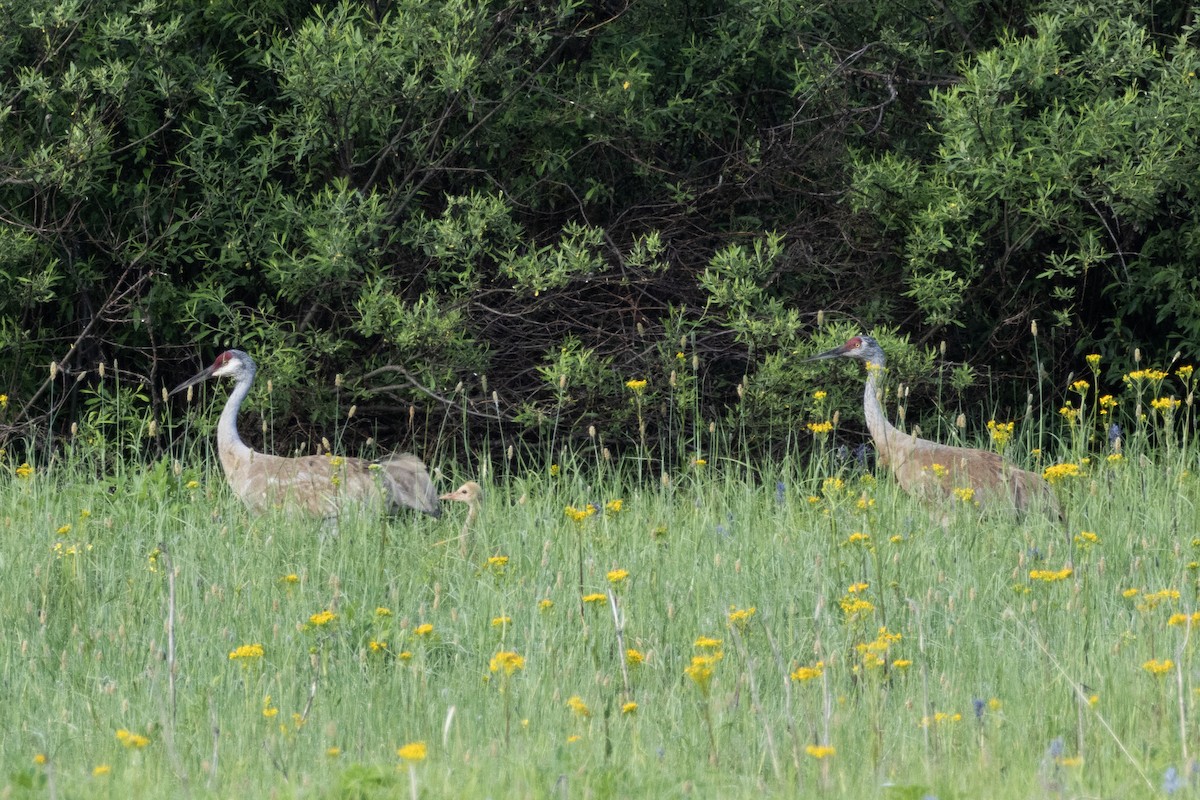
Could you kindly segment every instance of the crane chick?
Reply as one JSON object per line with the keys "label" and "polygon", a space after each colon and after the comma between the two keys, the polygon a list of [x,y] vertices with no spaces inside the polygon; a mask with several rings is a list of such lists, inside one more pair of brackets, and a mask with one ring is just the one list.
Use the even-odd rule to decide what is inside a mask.
{"label": "crane chick", "polygon": [[256,376],[256,364],[248,354],[239,350],[228,350],[217,357],[210,366],[170,391],[173,395],[211,377],[230,377],[236,382],[221,414],[217,429],[218,454],[229,486],[252,512],[275,507],[293,507],[325,519],[335,519],[343,508],[352,505],[382,509],[389,514],[406,506],[436,517],[441,513],[437,493],[423,462],[407,452],[376,460],[319,455],[291,458],[256,452],[242,442],[237,427],[237,414]]}
{"label": "crane chick", "polygon": [[891,424],[884,413],[879,396],[879,380],[887,359],[875,338],[860,335],[851,337],[842,345],[812,357],[808,361],[837,358],[851,358],[864,362],[867,367],[864,407],[866,423],[877,451],[879,462],[888,465],[904,492],[926,499],[951,497],[956,489],[973,489],[973,499],[982,507],[1010,507],[1022,512],[1039,507],[1055,518],[1062,519],[1057,502],[1050,485],[1038,474],[1017,468],[991,451],[944,445],[901,432]]}
{"label": "crane chick", "polygon": [[460,539],[460,552],[465,556],[467,551],[470,529],[479,512],[483,496],[482,487],[475,481],[467,481],[455,491],[441,495],[439,500],[463,502],[469,507],[460,535],[456,538]]}

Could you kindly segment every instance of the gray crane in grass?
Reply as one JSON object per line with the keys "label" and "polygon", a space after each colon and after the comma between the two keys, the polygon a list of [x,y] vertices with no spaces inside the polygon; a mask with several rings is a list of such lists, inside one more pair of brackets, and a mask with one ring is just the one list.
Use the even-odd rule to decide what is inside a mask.
{"label": "gray crane in grass", "polygon": [[440,515],[439,496],[423,463],[411,454],[399,454],[377,460],[319,455],[300,457],[281,457],[254,451],[241,440],[237,427],[238,412],[252,385],[256,374],[256,364],[248,354],[239,350],[228,350],[217,357],[211,365],[172,390],[173,395],[211,377],[230,377],[236,382],[221,414],[217,429],[218,454],[229,486],[251,511],[261,511],[273,507],[296,508],[326,520],[335,520],[343,508],[354,505],[393,513],[404,506],[436,517]]}
{"label": "gray crane in grass", "polygon": [[837,358],[849,358],[864,362],[867,367],[864,406],[866,423],[877,451],[879,462],[889,467],[903,490],[910,494],[929,500],[951,497],[957,487],[974,489],[973,499],[982,507],[1010,507],[1022,512],[1036,508],[1043,510],[1055,519],[1062,519],[1058,504],[1050,485],[1038,474],[1017,468],[991,451],[944,445],[901,432],[890,423],[881,407],[879,383],[886,361],[885,354],[876,340],[868,336],[852,336],[842,345],[805,360],[810,361]]}

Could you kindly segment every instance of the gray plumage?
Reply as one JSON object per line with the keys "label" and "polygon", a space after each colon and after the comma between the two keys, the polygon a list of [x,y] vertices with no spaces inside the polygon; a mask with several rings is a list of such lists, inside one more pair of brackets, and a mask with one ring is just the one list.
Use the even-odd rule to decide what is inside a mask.
{"label": "gray plumage", "polygon": [[229,350],[218,356],[211,366],[172,390],[174,394],[211,377],[229,377],[237,381],[219,418],[217,430],[217,450],[228,484],[249,509],[258,512],[274,507],[297,508],[320,518],[335,518],[349,505],[378,509],[391,514],[405,506],[438,517],[440,510],[437,492],[423,463],[411,454],[400,454],[373,461],[359,458],[319,455],[291,458],[256,452],[242,442],[237,429],[237,414],[255,378],[256,366],[250,355],[238,350]]}
{"label": "gray plumage", "polygon": [[1021,511],[1039,507],[1055,518],[1061,518],[1057,501],[1049,484],[1038,474],[1017,468],[992,451],[950,446],[926,440],[897,430],[887,418],[880,402],[878,384],[886,362],[884,352],[876,340],[868,336],[854,336],[841,346],[811,357],[808,361],[843,357],[862,361],[868,366],[864,400],[865,419],[877,451],[879,463],[887,465],[905,492],[929,500],[951,497],[957,487],[974,489],[974,500],[981,507],[1006,505]]}

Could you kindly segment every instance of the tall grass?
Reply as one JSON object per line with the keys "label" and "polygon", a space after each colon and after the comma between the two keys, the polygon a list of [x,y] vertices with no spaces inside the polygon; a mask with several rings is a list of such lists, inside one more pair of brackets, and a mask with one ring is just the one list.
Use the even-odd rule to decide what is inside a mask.
{"label": "tall grass", "polygon": [[[639,448],[674,455],[660,476],[644,473],[649,460],[613,461],[594,438],[575,450],[517,454],[492,475],[469,557],[439,542],[458,534],[457,508],[441,520],[344,518],[335,537],[314,521],[281,513],[250,517],[227,492],[217,466],[195,454],[123,471],[117,479],[98,484],[86,453],[3,481],[0,604],[7,612],[1,661],[8,691],[0,710],[4,793],[13,797],[136,796],[500,797],[751,796],[909,797],[1148,796],[1173,780],[1190,786],[1197,733],[1193,615],[1200,550],[1196,505],[1200,492],[1189,405],[1151,410],[1164,382],[1136,384],[1147,418],[1128,425],[1121,458],[1111,458],[1100,415],[1057,421],[1061,433],[1039,466],[1070,459],[1080,474],[1057,481],[1070,529],[1037,516],[982,515],[967,501],[952,507],[949,522],[824,445],[819,458],[752,467],[732,431],[708,427],[698,409],[676,408],[680,439]],[[1013,438],[1008,455],[1033,466],[1034,429]]]}

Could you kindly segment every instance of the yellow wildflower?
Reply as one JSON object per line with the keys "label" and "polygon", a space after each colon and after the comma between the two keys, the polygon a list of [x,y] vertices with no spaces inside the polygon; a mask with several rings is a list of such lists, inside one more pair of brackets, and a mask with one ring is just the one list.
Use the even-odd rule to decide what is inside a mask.
{"label": "yellow wildflower", "polygon": [[605,512],[610,515],[615,515],[621,512],[623,505],[623,499],[612,499],[605,503]]}
{"label": "yellow wildflower", "polygon": [[1082,531],[1073,538],[1077,546],[1085,550],[1095,545],[1099,544],[1099,537],[1094,532]]}
{"label": "yellow wildflower", "polygon": [[1142,668],[1149,673],[1156,676],[1164,674],[1170,671],[1174,668],[1174,662],[1169,659],[1150,659],[1142,664]]}
{"label": "yellow wildflower", "polygon": [[1136,370],[1122,377],[1126,383],[1147,381],[1154,382],[1159,382],[1163,380],[1167,377],[1167,373],[1163,371],[1151,369],[1146,369],[1142,370]]}
{"label": "yellow wildflower", "polygon": [[341,748],[333,746],[326,749],[326,756],[331,759],[340,757],[341,753]]}
{"label": "yellow wildflower", "polygon": [[47,757],[42,753],[37,753],[33,759],[35,764],[39,766],[44,766],[47,762]]}
{"label": "yellow wildflower", "polygon": [[830,421],[825,421],[821,422],[810,422],[806,424],[806,428],[815,435],[824,435],[830,433],[833,428],[833,423]]}
{"label": "yellow wildflower", "polygon": [[414,634],[418,636],[425,636],[431,634],[435,627],[430,623],[424,623],[417,626],[414,630]]}
{"label": "yellow wildflower", "polygon": [[309,621],[311,625],[319,627],[326,625],[336,619],[336,614],[330,610],[327,609],[310,616]]}
{"label": "yellow wildflower", "polygon": [[1067,567],[1057,571],[1049,570],[1031,570],[1029,574],[1030,579],[1043,581],[1048,583],[1065,580],[1073,574],[1073,568]]}
{"label": "yellow wildflower", "polygon": [[1086,380],[1080,379],[1072,383],[1070,388],[1074,391],[1080,394],[1085,394],[1090,387],[1090,383]]}
{"label": "yellow wildflower", "polygon": [[501,627],[511,625],[512,620],[510,616],[499,616],[491,619],[491,625],[494,627]]}
{"label": "yellow wildflower", "polygon": [[608,572],[606,576],[608,581],[614,585],[619,584],[627,579],[629,575],[628,571],[624,569],[615,569]]}
{"label": "yellow wildflower", "polygon": [[106,764],[100,764],[93,768],[92,773],[93,777],[102,777],[108,775],[111,771],[111,767]]}
{"label": "yellow wildflower", "polygon": [[756,607],[751,607],[744,609],[739,609],[731,606],[731,610],[727,616],[728,621],[731,625],[735,625],[740,629],[745,629],[751,619],[756,613]]}
{"label": "yellow wildflower", "polygon": [[1071,462],[1055,465],[1048,467],[1044,470],[1043,476],[1049,483],[1054,484],[1063,479],[1067,478],[1080,476],[1081,472],[1078,464]]}
{"label": "yellow wildflower", "polygon": [[939,479],[945,477],[948,473],[948,469],[943,465],[939,463],[933,463],[930,468],[935,476]]}
{"label": "yellow wildflower", "polygon": [[989,420],[987,424],[987,429],[989,433],[991,440],[999,449],[1003,449],[1013,435],[1015,424],[1014,422],[998,423],[994,420]]}
{"label": "yellow wildflower", "polygon": [[299,582],[299,577],[294,573],[283,576],[279,580],[281,583],[294,584]]}
{"label": "yellow wildflower", "polygon": [[491,659],[489,663],[489,670],[494,673],[502,670],[507,675],[511,675],[515,672],[524,669],[525,661],[520,655],[513,651],[502,651],[495,654]]}
{"label": "yellow wildflower", "polygon": [[623,714],[627,715],[635,713],[639,707],[638,702],[630,701],[623,704],[621,710]]}
{"label": "yellow wildflower", "polygon": [[645,389],[647,385],[647,381],[643,379],[631,379],[626,382],[626,387],[635,393],[640,395]]}
{"label": "yellow wildflower", "polygon": [[805,749],[807,754],[815,759],[819,760],[831,757],[836,754],[836,750],[833,746],[809,744]]}
{"label": "yellow wildflower", "polygon": [[427,755],[427,747],[425,743],[420,741],[409,743],[397,749],[397,756],[407,762],[418,762],[424,760]]}
{"label": "yellow wildflower", "polygon": [[1164,415],[1174,411],[1180,404],[1179,400],[1173,397],[1162,397],[1151,400],[1151,407]]}
{"label": "yellow wildflower", "polygon": [[150,740],[146,737],[139,734],[133,733],[125,729],[118,729],[116,732],[116,737],[126,748],[143,748],[149,744]]}
{"label": "yellow wildflower", "polygon": [[34,472],[34,468],[27,462],[23,462],[20,466],[16,468],[15,473],[19,479],[26,479],[32,476]]}
{"label": "yellow wildflower", "polygon": [[1101,359],[1101,354],[1088,354],[1085,358],[1086,362],[1092,370],[1098,369]]}
{"label": "yellow wildflower", "polygon": [[974,502],[975,489],[971,487],[956,487],[953,491],[954,495],[960,500],[965,503],[970,503]]}
{"label": "yellow wildflower", "polygon": [[231,660],[245,659],[248,660],[264,657],[264,649],[261,644],[244,644],[231,651],[227,657]]}
{"label": "yellow wildflower", "polygon": [[703,692],[707,693],[714,671],[713,667],[720,657],[711,656],[693,656],[690,665],[685,669],[685,673]]}
{"label": "yellow wildflower", "polygon": [[847,588],[847,592],[851,594],[857,594],[866,591],[869,587],[869,583],[863,582],[860,582],[853,584]]}
{"label": "yellow wildflower", "polygon": [[72,524],[65,524],[56,529],[56,535],[63,536],[69,533],[72,529]]}
{"label": "yellow wildflower", "polygon": [[897,659],[892,664],[894,668],[899,669],[906,669],[912,665],[912,661],[909,659]]}
{"label": "yellow wildflower", "polygon": [[369,647],[372,652],[379,652],[386,651],[387,647],[387,643],[385,642],[374,640],[369,640]]}
{"label": "yellow wildflower", "polygon": [[591,716],[591,711],[579,695],[573,695],[568,700],[566,704],[574,713],[582,717],[586,718]]}
{"label": "yellow wildflower", "polygon": [[694,647],[701,649],[715,649],[720,647],[722,643],[721,639],[701,635],[694,641]]}
{"label": "yellow wildflower", "polygon": [[1189,380],[1194,371],[1194,367],[1190,365],[1185,365],[1177,368],[1176,374],[1185,382]]}
{"label": "yellow wildflower", "polygon": [[798,668],[790,674],[790,678],[794,681],[799,682],[803,682],[815,679],[823,675],[825,667],[824,661],[819,661],[811,666],[802,666]]}
{"label": "yellow wildflower", "polygon": [[644,654],[635,649],[630,648],[626,650],[626,661],[628,665],[633,666],[641,665],[645,660]]}
{"label": "yellow wildflower", "polygon": [[538,605],[540,610],[548,610],[553,607],[554,604],[553,601],[547,598],[543,598],[545,599],[540,600]]}
{"label": "yellow wildflower", "polygon": [[390,609],[381,606],[375,609],[375,615],[378,617],[384,617],[391,616],[392,613]]}
{"label": "yellow wildflower", "polygon": [[848,538],[848,543],[853,544],[866,544],[870,542],[870,537],[868,534],[861,532],[853,532]]}
{"label": "yellow wildflower", "polygon": [[592,594],[583,595],[581,598],[584,603],[599,603],[604,602],[607,598],[605,594],[601,593],[590,593]]}

